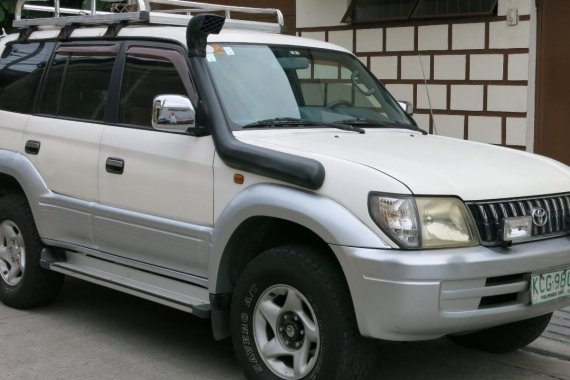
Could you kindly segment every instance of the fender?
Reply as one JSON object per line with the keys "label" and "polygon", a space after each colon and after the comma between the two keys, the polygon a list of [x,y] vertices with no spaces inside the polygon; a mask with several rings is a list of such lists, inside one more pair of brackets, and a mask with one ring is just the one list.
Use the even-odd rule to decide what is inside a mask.
{"label": "fender", "polygon": [[209,289],[212,294],[228,293],[233,290],[229,280],[228,265],[230,254],[224,250],[232,235],[242,223],[252,217],[264,216],[282,219],[296,223],[312,231],[328,244],[381,249],[392,248],[353,214],[341,205],[330,199],[301,189],[271,184],[257,184],[246,189],[237,195],[226,207],[214,225],[212,236],[212,242],[211,257],[209,265]]}
{"label": "fender", "polygon": [[41,174],[30,160],[24,155],[18,152],[0,150],[0,173],[6,174],[16,179],[24,191],[33,215],[37,230],[44,243],[48,240],[56,240],[79,245],[85,247],[94,247],[91,230],[93,210],[97,203],[77,199],[52,192],[48,187]]}
{"label": "fender", "polygon": [[41,175],[29,159],[21,153],[17,152],[0,149],[0,173],[8,175],[16,179],[24,191],[27,198],[34,217],[39,234],[44,236],[42,227],[45,223],[41,223],[40,200],[49,197],[52,193],[48,188]]}

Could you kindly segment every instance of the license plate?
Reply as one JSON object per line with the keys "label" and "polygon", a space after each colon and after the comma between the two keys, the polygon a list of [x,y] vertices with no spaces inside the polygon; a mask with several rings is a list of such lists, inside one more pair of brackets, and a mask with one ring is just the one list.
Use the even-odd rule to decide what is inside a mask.
{"label": "license plate", "polygon": [[546,273],[536,274],[531,276],[531,300],[532,304],[537,304],[553,300],[567,296],[570,296],[570,267]]}

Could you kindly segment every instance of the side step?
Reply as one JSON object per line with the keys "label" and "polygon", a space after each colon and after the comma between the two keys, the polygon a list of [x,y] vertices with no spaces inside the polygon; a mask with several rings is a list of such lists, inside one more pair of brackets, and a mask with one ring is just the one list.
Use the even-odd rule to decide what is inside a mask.
{"label": "side step", "polygon": [[123,292],[181,310],[202,318],[209,318],[211,309],[209,301],[209,293],[207,289],[194,285],[125,266],[75,252],[65,251],[66,258],[58,257],[52,250],[45,248],[41,253],[41,266],[48,269]]}

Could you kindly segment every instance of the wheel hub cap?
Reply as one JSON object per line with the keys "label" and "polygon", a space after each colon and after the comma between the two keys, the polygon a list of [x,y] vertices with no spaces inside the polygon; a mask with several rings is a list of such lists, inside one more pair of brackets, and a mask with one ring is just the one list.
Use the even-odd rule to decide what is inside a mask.
{"label": "wheel hub cap", "polygon": [[299,316],[292,312],[284,312],[279,319],[278,327],[280,340],[287,348],[292,349],[298,349],[303,345],[304,341],[304,328]]}
{"label": "wheel hub cap", "polygon": [[0,275],[3,281],[10,286],[15,286],[19,284],[23,276],[25,265],[25,249],[23,237],[20,230],[15,223],[9,220],[5,220],[0,225]]}
{"label": "wheel hub cap", "polygon": [[253,325],[254,337],[260,356],[268,368],[280,379],[295,380],[304,378],[309,375],[314,368],[319,354],[321,341],[318,324],[315,313],[311,305],[301,292],[288,285],[276,285],[269,288],[262,293],[254,309]]}

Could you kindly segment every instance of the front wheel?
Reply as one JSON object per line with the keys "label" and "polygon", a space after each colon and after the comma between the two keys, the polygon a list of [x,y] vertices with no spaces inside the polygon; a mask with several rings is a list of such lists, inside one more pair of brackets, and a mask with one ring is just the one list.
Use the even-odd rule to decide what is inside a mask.
{"label": "front wheel", "polygon": [[517,350],[528,345],[538,338],[544,331],[548,325],[552,316],[552,312],[544,315],[524,320],[502,325],[487,329],[463,335],[453,335],[449,336],[450,340],[459,345],[477,349],[488,352],[495,353],[505,353]]}
{"label": "front wheel", "polygon": [[236,286],[232,303],[232,326],[233,342],[237,357],[248,379],[260,380],[337,379],[362,379],[369,368],[370,351],[365,350],[368,344],[357,331],[351,298],[342,274],[332,259],[323,253],[304,246],[286,246],[272,249],[261,254],[252,261],[240,277]]}

